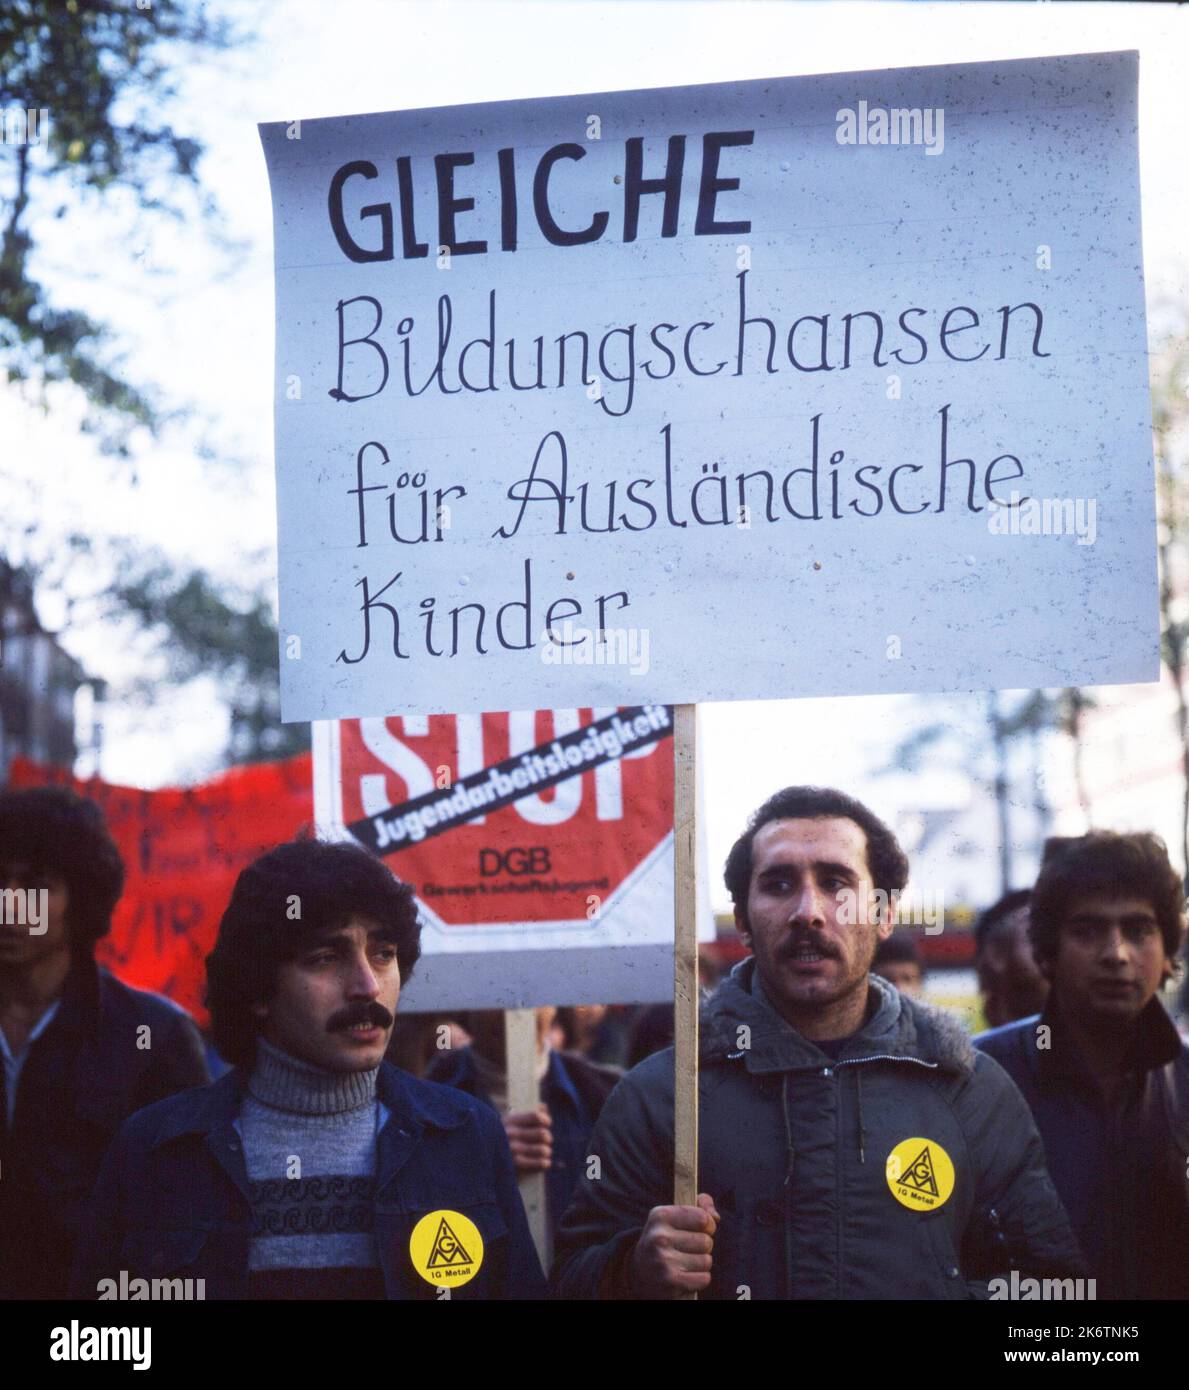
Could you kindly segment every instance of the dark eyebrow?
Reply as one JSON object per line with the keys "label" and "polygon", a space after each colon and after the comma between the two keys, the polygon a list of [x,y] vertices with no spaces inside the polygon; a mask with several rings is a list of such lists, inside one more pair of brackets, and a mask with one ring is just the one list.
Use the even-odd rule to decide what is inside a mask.
{"label": "dark eyebrow", "polygon": [[[1067,925],[1079,924],[1100,925],[1116,920],[1115,914],[1090,908],[1070,915],[1066,920]],[[1124,924],[1132,924],[1142,922],[1146,924],[1159,923],[1154,911],[1147,909],[1137,912],[1129,913],[1118,919]]]}
{"label": "dark eyebrow", "polygon": [[[832,861],[814,861],[811,866],[819,876],[834,874],[856,879],[859,875],[854,868],[845,864]],[[787,874],[799,872],[798,866],[785,862],[780,862],[764,868],[757,877],[763,879],[775,874]]]}
{"label": "dark eyebrow", "polygon": [[305,945],[304,950],[307,952],[336,947],[342,944],[345,940],[345,934],[340,932],[334,932],[316,935]]}
{"label": "dark eyebrow", "polygon": [[828,861],[816,861],[813,866],[819,875],[836,874],[856,879],[858,875],[855,869],[844,863]]}
{"label": "dark eyebrow", "polygon": [[[314,937],[305,948],[308,951],[324,948],[341,946],[351,941],[346,927],[329,930]],[[367,932],[367,940],[369,944],[379,941],[389,944],[395,944],[394,933],[387,927],[379,926]]]}
{"label": "dark eyebrow", "polygon": [[762,875],[778,872],[786,873],[794,870],[795,866],[780,862],[769,865],[760,871]]}

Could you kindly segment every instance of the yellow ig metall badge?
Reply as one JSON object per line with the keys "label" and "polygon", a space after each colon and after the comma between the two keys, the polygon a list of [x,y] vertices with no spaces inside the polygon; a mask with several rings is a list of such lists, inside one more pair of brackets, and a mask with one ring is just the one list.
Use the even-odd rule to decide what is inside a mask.
{"label": "yellow ig metall badge", "polygon": [[422,1279],[436,1288],[462,1287],[478,1273],[483,1261],[484,1249],[482,1238],[475,1224],[462,1214],[451,1210],[437,1210],[420,1219],[412,1231],[409,1247],[413,1267]]}
{"label": "yellow ig metall badge", "polygon": [[920,1136],[900,1141],[886,1159],[886,1179],[892,1195],[908,1209],[924,1211],[937,1209],[947,1201],[953,1190],[955,1179],[954,1167],[948,1153],[935,1141]]}

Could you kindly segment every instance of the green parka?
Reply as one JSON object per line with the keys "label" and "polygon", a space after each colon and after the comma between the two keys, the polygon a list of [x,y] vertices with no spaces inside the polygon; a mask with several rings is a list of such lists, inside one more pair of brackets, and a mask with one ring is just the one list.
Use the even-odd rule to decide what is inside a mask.
{"label": "green parka", "polygon": [[[703,1010],[700,1051],[700,1190],[712,1194],[722,1219],[714,1240],[712,1281],[705,1298],[956,1299],[987,1297],[987,1281],[1017,1266],[1023,1277],[1061,1278],[1083,1274],[1081,1256],[1047,1171],[1035,1123],[1015,1084],[991,1058],[975,1051],[957,1019],[908,999],[874,975],[868,1021],[834,1060],[787,1025],[755,986],[753,958],[738,964]],[[556,1297],[631,1297],[629,1258],[651,1208],[673,1202],[673,1056],[671,1047],[636,1066],[611,1093],[592,1137],[585,1174],[559,1229],[551,1284]]]}

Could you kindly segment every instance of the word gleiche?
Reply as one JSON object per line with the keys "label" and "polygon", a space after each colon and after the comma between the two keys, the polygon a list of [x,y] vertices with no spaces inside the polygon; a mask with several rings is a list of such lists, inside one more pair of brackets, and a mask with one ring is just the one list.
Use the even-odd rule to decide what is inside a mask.
{"label": "word gleiche", "polygon": [[[371,203],[352,212],[353,226],[348,226],[347,190],[382,178],[374,161],[355,159],[336,168],[328,189],[328,215],[335,238],[345,257],[356,263],[388,261],[396,257],[393,201]],[[645,178],[643,137],[632,137],[624,143],[621,238],[626,244],[637,238],[641,200],[648,195],[664,196],[662,238],[678,235],[687,137],[678,133],[669,137],[663,174]],[[611,215],[607,209],[593,210],[585,227],[564,229],[556,220],[550,201],[550,184],[559,163],[582,161],[588,147],[565,141],[550,147],[537,160],[532,175],[531,207],[536,226],[549,245],[565,247],[584,245],[600,240],[608,231]],[[739,190],[739,178],[719,176],[719,160],[724,148],[751,145],[755,131],[708,132],[702,138],[702,161],[693,234],[697,236],[746,234],[752,227],[748,220],[718,221],[716,207],[718,194]],[[459,172],[475,164],[474,152],[437,153],[433,158],[437,220],[437,246],[456,256],[483,254],[489,251],[489,239],[466,239],[458,230],[458,216],[476,211],[475,198],[461,195],[455,183]],[[521,174],[514,146],[496,151],[499,184],[497,241],[502,252],[518,250]],[[407,154],[395,158],[396,201],[400,219],[400,256],[407,260],[429,256],[430,244],[418,239],[413,159]],[[365,224],[371,229],[367,241],[359,241]]]}

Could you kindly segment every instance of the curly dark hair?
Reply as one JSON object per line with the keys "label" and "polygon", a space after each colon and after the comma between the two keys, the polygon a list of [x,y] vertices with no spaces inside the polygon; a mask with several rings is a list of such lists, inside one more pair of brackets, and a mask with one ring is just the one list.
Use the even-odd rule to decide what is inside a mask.
{"label": "curly dark hair", "polygon": [[752,845],[757,831],[771,821],[783,819],[812,819],[834,817],[849,819],[857,824],[866,834],[868,865],[875,887],[887,893],[903,889],[908,877],[908,861],[892,831],[861,802],[835,789],[807,786],[793,786],[778,791],[750,816],[746,830],[735,843],[726,860],[724,879],[732,900],[745,922],[752,869]]}
{"label": "curly dark hair", "polygon": [[[401,983],[407,982],[420,955],[420,930],[412,887],[397,880],[382,861],[358,845],[299,838],[264,854],[241,872],[221,921],[215,946],[207,958],[207,999],[214,1045],[225,1060],[234,1065],[249,1065],[254,1057],[260,1024],[252,1007],[271,998],[280,965],[297,957],[324,933],[343,927],[354,915],[380,922],[386,938],[396,946]],[[297,918],[291,910],[295,901],[299,904]]]}
{"label": "curly dark hair", "polygon": [[124,862],[108,830],[102,809],[90,800],[65,787],[43,786],[0,791],[0,876],[15,865],[63,879],[68,891],[66,920],[71,950],[74,954],[92,955],[96,942],[110,931],[112,914],[124,888],[125,875]]}
{"label": "curly dark hair", "polygon": [[1050,963],[1056,958],[1061,928],[1072,900],[1092,894],[1109,899],[1136,898],[1149,902],[1159,924],[1167,957],[1174,959],[1185,933],[1185,896],[1183,882],[1170,861],[1164,841],[1153,832],[1118,833],[1110,831],[1093,831],[1082,837],[1053,839],[1047,842],[1040,872],[1031,896],[1030,931],[1033,950],[1038,962]]}

